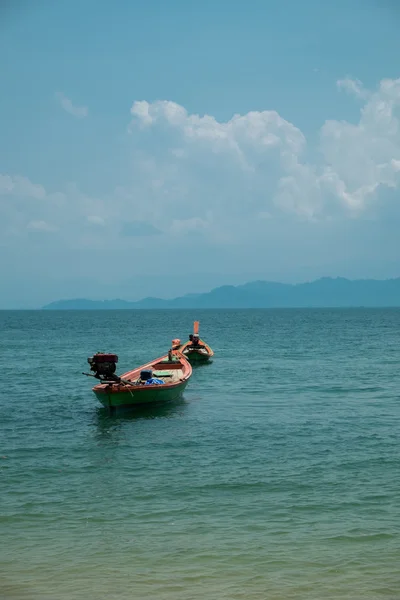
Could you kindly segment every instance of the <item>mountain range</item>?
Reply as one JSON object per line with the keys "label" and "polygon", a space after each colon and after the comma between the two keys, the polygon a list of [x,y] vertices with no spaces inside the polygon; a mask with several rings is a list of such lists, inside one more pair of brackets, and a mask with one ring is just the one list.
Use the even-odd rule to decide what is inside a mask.
{"label": "mountain range", "polygon": [[95,310],[118,309],[167,309],[252,308],[361,307],[400,307],[400,277],[386,280],[365,279],[361,280],[351,280],[344,278],[336,278],[324,277],[311,282],[291,284],[263,281],[256,281],[236,286],[220,286],[206,293],[189,294],[169,300],[150,297],[134,302],[119,299],[111,300],[101,300],[75,299],[55,301],[43,307],[44,310]]}

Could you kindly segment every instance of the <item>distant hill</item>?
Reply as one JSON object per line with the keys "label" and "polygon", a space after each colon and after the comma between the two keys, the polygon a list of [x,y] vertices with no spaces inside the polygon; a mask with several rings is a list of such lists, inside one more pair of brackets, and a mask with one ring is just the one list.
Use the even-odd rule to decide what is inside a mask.
{"label": "distant hill", "polygon": [[223,308],[279,308],[324,307],[400,307],[400,278],[384,280],[351,280],[343,278],[333,278],[325,277],[312,282],[297,284],[287,284],[263,281],[257,281],[237,286],[224,286],[216,288],[207,293],[197,294],[190,294],[170,300],[165,300],[157,298],[148,298],[135,302],[131,302],[119,299],[98,301],[84,299],[60,300],[44,306],[43,310],[87,310],[132,309]]}

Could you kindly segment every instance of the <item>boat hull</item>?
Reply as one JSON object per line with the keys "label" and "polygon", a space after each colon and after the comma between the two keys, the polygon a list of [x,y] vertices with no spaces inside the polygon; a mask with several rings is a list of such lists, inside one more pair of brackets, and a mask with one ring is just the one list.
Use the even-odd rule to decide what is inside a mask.
{"label": "boat hull", "polygon": [[211,357],[210,354],[207,354],[196,351],[186,351],[184,355],[190,363],[194,364],[205,363],[209,361]]}
{"label": "boat hull", "polygon": [[[177,349],[171,358],[164,356],[150,362],[123,375],[119,383],[102,383],[94,386],[93,391],[96,397],[103,406],[111,408],[138,406],[144,406],[152,404],[170,402],[181,397],[192,374],[192,368],[190,362]],[[163,383],[141,381],[140,374],[142,370],[153,370],[153,377],[160,379]]]}
{"label": "boat hull", "polygon": [[143,406],[155,403],[167,403],[179,399],[182,395],[189,381],[185,381],[173,387],[161,386],[157,386],[157,390],[154,386],[143,386],[137,389],[132,389],[116,392],[112,389],[99,391],[94,390],[96,397],[104,407],[116,408],[120,408],[132,406]]}

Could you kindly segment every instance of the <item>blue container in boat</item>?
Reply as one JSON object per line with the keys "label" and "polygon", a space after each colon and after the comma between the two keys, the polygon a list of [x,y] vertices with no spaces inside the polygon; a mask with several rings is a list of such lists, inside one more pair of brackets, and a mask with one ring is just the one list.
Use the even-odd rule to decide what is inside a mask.
{"label": "blue container in boat", "polygon": [[146,381],[152,378],[153,375],[152,370],[149,370],[145,369],[147,370],[142,370],[140,373],[140,378],[142,381]]}

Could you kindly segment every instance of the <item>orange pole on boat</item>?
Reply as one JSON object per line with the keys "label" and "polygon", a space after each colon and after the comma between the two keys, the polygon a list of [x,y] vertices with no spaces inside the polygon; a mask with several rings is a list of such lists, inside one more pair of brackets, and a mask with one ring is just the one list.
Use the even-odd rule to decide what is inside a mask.
{"label": "orange pole on boat", "polygon": [[195,321],[194,324],[193,332],[196,336],[199,332],[199,321]]}

